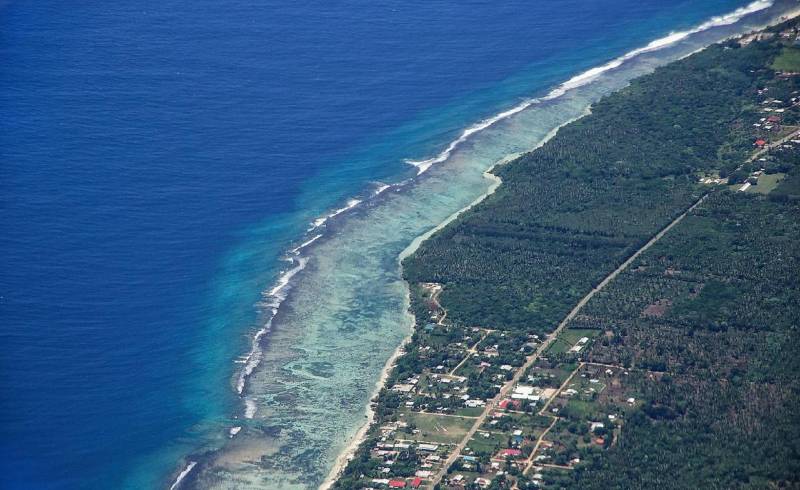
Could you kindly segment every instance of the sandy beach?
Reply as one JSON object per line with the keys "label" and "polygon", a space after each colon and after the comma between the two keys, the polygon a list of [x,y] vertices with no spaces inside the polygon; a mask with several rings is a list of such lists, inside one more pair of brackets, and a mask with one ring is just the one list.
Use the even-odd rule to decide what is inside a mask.
{"label": "sandy beach", "polygon": [[[403,340],[387,361],[376,384],[370,403],[365,407],[365,421],[342,452],[338,456],[329,474],[320,486],[321,490],[330,489],[343,472],[349,462],[354,456],[359,447],[365,440],[366,436],[374,421],[375,413],[372,407],[372,401],[384,387],[397,360],[403,353],[414,332],[415,318],[410,312],[410,291],[406,283],[406,314],[412,326],[412,330]],[[523,153],[513,153],[499,160],[484,171],[483,177],[490,181],[488,189],[468,205],[452,214],[432,229],[417,237],[399,254],[398,259],[401,269],[403,260],[415,252],[423,242],[464,213],[494,193],[502,183],[502,179],[492,173],[495,168],[508,163],[525,154]],[[552,129],[530,152],[540,147],[552,138],[563,127],[591,113],[591,107],[587,107],[579,117],[573,118]]]}

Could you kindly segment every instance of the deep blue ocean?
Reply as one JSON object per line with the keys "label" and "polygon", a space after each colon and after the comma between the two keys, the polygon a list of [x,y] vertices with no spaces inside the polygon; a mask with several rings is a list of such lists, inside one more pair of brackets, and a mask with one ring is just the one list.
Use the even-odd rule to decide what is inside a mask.
{"label": "deep blue ocean", "polygon": [[239,407],[231,382],[237,357],[246,351],[258,319],[254,305],[280,272],[280,253],[301,237],[309,222],[371,185],[414,175],[403,159],[433,156],[466,126],[652,40],[747,4],[749,0],[512,0],[492,2],[436,0],[396,2],[314,0],[305,2],[180,0],[95,2],[13,1],[0,2],[0,254],[0,487],[14,489],[152,488],[163,486],[183,455],[203,444]]}

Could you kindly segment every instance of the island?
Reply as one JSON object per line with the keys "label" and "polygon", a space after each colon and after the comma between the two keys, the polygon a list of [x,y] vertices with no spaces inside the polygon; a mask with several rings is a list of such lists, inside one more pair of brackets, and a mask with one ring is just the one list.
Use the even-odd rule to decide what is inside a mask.
{"label": "island", "polygon": [[654,71],[592,106],[590,114],[566,126],[539,148],[493,170],[502,183],[495,192],[424,241],[416,252],[403,261],[403,274],[409,285],[416,328],[372,404],[373,419],[347,464],[331,478],[333,488],[544,489],[573,488],[784,488],[800,486],[800,191],[800,24],[794,18],[776,26],[717,44]]}

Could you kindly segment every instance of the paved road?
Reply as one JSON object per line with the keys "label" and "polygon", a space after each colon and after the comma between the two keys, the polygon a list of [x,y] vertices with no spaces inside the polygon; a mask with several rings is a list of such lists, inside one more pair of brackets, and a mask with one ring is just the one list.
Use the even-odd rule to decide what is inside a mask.
{"label": "paved road", "polygon": [[508,396],[514,386],[521,378],[525,372],[548,348],[566,326],[591,299],[596,294],[611,282],[643,253],[651,247],[706,199],[709,194],[705,194],[684,212],[657,233],[653,237],[606,277],[586,295],[582,298],[537,349],[516,372],[513,378],[504,385],[497,396],[488,403],[485,409],[461,441],[457,445],[444,464],[434,476],[425,488],[432,488],[442,480],[448,469],[459,456],[468,443],[490,414],[494,412],[499,402]]}

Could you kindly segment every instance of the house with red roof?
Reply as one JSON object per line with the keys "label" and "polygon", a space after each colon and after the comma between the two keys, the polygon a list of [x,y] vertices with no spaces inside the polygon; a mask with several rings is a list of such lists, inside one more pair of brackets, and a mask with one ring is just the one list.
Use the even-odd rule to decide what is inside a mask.
{"label": "house with red roof", "polygon": [[415,477],[412,482],[411,485],[412,488],[419,488],[422,482],[422,478],[418,477]]}
{"label": "house with red roof", "polygon": [[521,403],[517,400],[505,399],[499,403],[499,408],[504,409],[519,409]]}
{"label": "house with red roof", "polygon": [[406,486],[406,482],[403,480],[390,480],[388,484],[389,488],[403,488]]}

